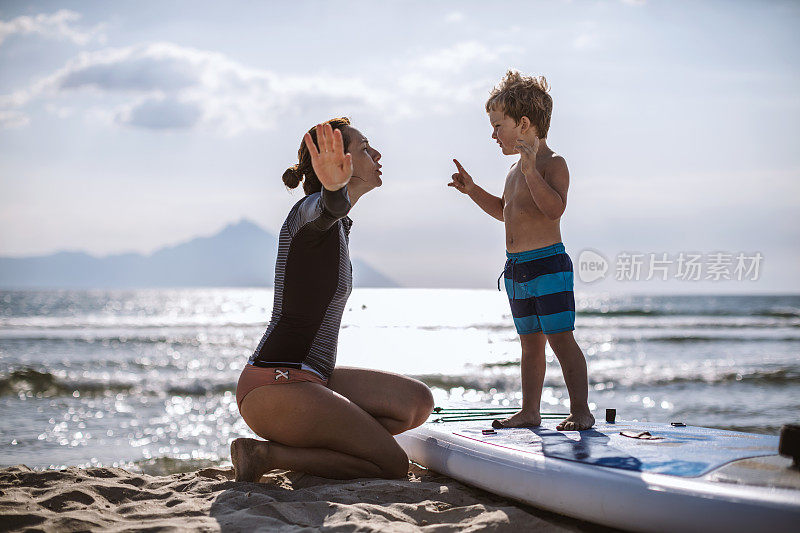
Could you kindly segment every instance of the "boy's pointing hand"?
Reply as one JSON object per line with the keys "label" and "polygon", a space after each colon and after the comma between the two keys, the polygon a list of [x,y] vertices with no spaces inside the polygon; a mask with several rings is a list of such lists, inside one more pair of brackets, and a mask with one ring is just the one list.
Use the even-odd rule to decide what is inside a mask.
{"label": "boy's pointing hand", "polygon": [[467,173],[456,159],[452,159],[458,171],[452,175],[452,182],[447,184],[448,185],[465,194],[469,194],[474,189],[475,185],[471,176]]}

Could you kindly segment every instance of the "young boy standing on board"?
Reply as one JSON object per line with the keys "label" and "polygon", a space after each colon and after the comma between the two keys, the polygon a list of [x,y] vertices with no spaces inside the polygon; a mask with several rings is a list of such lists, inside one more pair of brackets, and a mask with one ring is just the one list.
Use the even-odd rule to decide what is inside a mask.
{"label": "young boy standing on board", "polygon": [[509,70],[501,83],[491,91],[486,108],[493,131],[492,136],[500,146],[503,154],[520,156],[507,175],[502,196],[498,198],[477,185],[458,161],[454,159],[457,171],[448,185],[467,195],[489,215],[505,223],[507,258],[503,274],[515,326],[521,340],[522,409],[509,418],[492,422],[495,428],[537,426],[541,424],[540,403],[546,366],[545,343],[549,342],[561,365],[570,399],[570,415],[557,426],[557,430],[581,430],[591,428],[595,420],[589,409],[587,368],[584,356],[573,336],[575,313],[573,286],[573,265],[562,243],[559,221],[565,210],[569,178],[566,160],[552,151],[546,142],[552,111],[552,101],[545,78],[524,76]]}

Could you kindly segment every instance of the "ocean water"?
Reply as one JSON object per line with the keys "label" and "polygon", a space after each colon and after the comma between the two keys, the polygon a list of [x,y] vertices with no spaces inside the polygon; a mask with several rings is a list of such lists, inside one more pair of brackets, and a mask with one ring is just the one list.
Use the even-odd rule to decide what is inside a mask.
{"label": "ocean water", "polygon": [[[70,466],[118,466],[150,473],[182,472],[204,466],[228,464],[229,441],[240,436],[254,436],[239,416],[235,400],[236,382],[242,367],[260,339],[272,310],[271,289],[155,289],[151,290],[39,291],[0,291],[0,466],[23,463],[37,469]],[[576,293],[576,338],[588,360],[591,406],[599,420],[607,407],[616,407],[620,420],[667,421],[777,435],[782,423],[800,422],[800,296],[624,296]],[[391,289],[355,289],[343,317],[337,364],[389,370],[418,377],[432,387],[438,405],[490,404],[515,407],[520,403],[519,346],[504,293],[486,290]],[[562,412],[568,409],[567,393],[558,363],[549,347],[542,411]]]}

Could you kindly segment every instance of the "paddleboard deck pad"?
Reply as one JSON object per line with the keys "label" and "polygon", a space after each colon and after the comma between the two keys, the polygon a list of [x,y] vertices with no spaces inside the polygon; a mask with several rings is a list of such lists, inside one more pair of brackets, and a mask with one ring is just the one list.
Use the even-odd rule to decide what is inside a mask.
{"label": "paddleboard deck pad", "polygon": [[544,420],[539,427],[492,429],[490,420],[435,416],[425,424],[395,437],[412,461],[479,488],[558,513],[619,528],[638,531],[751,531],[768,527],[773,531],[796,531],[800,520],[800,471],[790,467],[791,461],[777,455],[779,437],[691,426],[675,427],[669,424],[629,422],[601,423],[586,431],[559,431],[555,429],[561,418]]}
{"label": "paddleboard deck pad", "polygon": [[778,437],[735,432],[699,427],[674,427],[662,424],[640,423],[597,424],[592,429],[584,431],[556,431],[554,422],[535,428],[520,428],[496,430],[494,434],[481,434],[489,425],[476,426],[469,422],[451,423],[450,431],[455,435],[492,446],[505,447],[518,451],[611,468],[686,477],[698,477],[731,461],[744,458],[775,454],[778,446]]}

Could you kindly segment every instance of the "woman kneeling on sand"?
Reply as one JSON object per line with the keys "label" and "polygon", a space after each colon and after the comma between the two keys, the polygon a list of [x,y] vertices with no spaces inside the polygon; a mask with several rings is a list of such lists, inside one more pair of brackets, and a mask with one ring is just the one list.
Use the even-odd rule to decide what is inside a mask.
{"label": "woman kneeling on sand", "polygon": [[337,118],[315,127],[305,134],[298,153],[299,162],[284,173],[283,182],[292,189],[302,181],[306,195],[290,211],[280,233],[275,275],[273,315],[266,331],[239,378],[236,395],[239,410],[246,424],[263,440],[239,438],[230,443],[236,481],[257,481],[269,470],[278,468],[305,472],[322,477],[345,479],[361,477],[401,478],[408,473],[408,458],[392,436],[424,423],[434,404],[430,390],[421,382],[398,374],[357,368],[334,367],[341,317],[353,284],[348,246],[351,219],[346,215],[361,196],[381,185],[380,154],[346,118]]}

